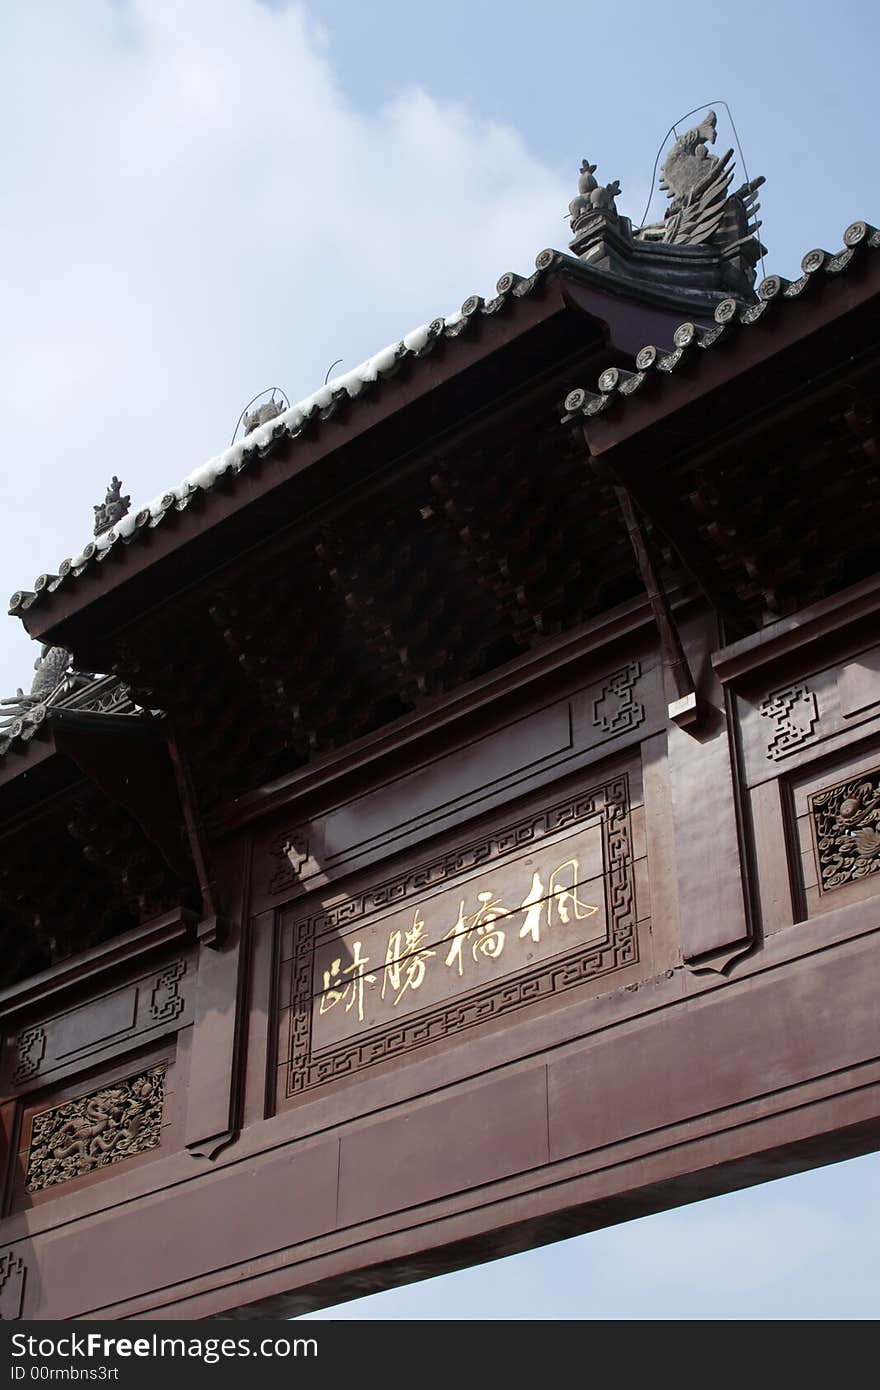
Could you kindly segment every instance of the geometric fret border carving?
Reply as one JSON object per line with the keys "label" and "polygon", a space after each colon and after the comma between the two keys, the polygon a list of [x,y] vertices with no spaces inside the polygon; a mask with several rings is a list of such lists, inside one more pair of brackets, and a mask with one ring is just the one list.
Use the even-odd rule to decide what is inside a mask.
{"label": "geometric fret border carving", "polygon": [[61,993],[54,1011],[43,1014],[16,1033],[12,1028],[4,1037],[0,1058],[0,1090],[14,1090],[21,1094],[56,1083],[64,1076],[71,1076],[109,1054],[117,1055],[120,1047],[146,1035],[176,1031],[192,1020],[194,990],[186,986],[193,973],[193,957],[188,955],[163,963],[156,961],[135,978],[128,977],[85,1003],[71,992]]}
{"label": "geometric fret border carving", "polygon": [[880,870],[880,767],[867,772],[856,778],[813,794],[809,801],[819,873],[820,890],[824,892],[858,881]]}
{"label": "geometric fret border carving", "polygon": [[14,1321],[20,1319],[23,1305],[27,1268],[22,1258],[7,1249],[0,1256],[0,1321]]}
{"label": "geometric fret border carving", "polygon": [[150,997],[149,1011],[152,1018],[157,1021],[167,1021],[175,1019],[184,1011],[184,1001],[180,993],[180,982],[186,972],[186,960],[178,959],[159,974],[154,983]]}
{"label": "geometric fret border carving", "polygon": [[[595,789],[577,795],[491,835],[379,885],[333,909],[316,913],[293,923],[289,1042],[286,1092],[288,1097],[525,1006],[637,961],[636,904],[633,884],[628,779],[624,774]],[[405,1021],[370,1031],[363,1039],[349,1040],[313,1059],[311,1048],[312,986],[316,937],[326,928],[347,925],[374,911],[403,901],[445,878],[511,853],[541,836],[564,829],[598,815],[601,819],[605,870],[604,877],[608,932],[605,942],[588,944],[496,983],[446,1001]]]}
{"label": "geometric fret border carving", "polygon": [[638,727],[645,720],[645,710],[643,705],[635,699],[634,688],[641,675],[641,664],[636,660],[609,676],[599,695],[593,702],[593,725],[605,733],[617,733]]}
{"label": "geometric fret border carving", "polygon": [[165,1065],[160,1065],[125,1081],[121,1081],[94,1093],[46,1110],[33,1116],[27,1164],[26,1187],[29,1192],[36,1192],[157,1146],[160,1142],[165,1086]]}
{"label": "geometric fret border carving", "polygon": [[15,1085],[19,1084],[38,1072],[46,1051],[46,1031],[40,1024],[22,1031],[17,1041],[18,1059],[13,1078]]}
{"label": "geometric fret border carving", "polygon": [[816,695],[804,684],[794,684],[771,693],[759,707],[760,715],[775,721],[775,731],[767,747],[766,756],[775,761],[791,753],[812,738],[819,716]]}

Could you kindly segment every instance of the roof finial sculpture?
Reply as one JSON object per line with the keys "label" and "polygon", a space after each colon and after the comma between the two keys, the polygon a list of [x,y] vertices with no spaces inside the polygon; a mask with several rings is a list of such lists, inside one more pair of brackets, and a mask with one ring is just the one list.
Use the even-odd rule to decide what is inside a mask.
{"label": "roof finial sculpture", "polygon": [[583,159],[581,165],[578,182],[578,194],[569,205],[570,224],[572,231],[576,234],[586,226],[590,218],[596,213],[617,218],[617,212],[614,201],[621,191],[619,180],[603,187],[599,186],[594,176],[597,165]]}
{"label": "roof finial sculpture", "polygon": [[245,435],[249,434],[262,425],[275,418],[284,411],[285,407],[281,400],[276,401],[274,398],[245,413],[243,422]]}
{"label": "roof finial sculpture", "polygon": [[19,687],[15,696],[0,700],[0,706],[4,707],[0,714],[0,733],[37,706],[43,704],[67,679],[72,655],[67,649],[44,644],[34,664],[35,673],[28,695]]}
{"label": "roof finial sculpture", "polygon": [[[88,683],[92,679],[90,675],[71,669],[72,653],[66,648],[44,644],[34,664],[35,674],[28,694],[20,686],[14,696],[0,700],[0,733],[8,732],[23,718],[34,719],[32,712],[45,705],[53,703],[70,691]],[[93,508],[95,514],[94,533],[97,537],[109,529],[128,513],[131,498],[121,495],[121,481],[114,476],[106,492],[104,503]]]}
{"label": "roof finial sculpture", "polygon": [[121,481],[114,476],[107,490],[103,503],[94,506],[95,517],[94,526],[94,535],[98,536],[110,529],[128,513],[130,505],[130,496],[121,496]]}
{"label": "roof finial sculpture", "polygon": [[[689,201],[696,190],[704,189],[714,177],[714,171],[718,170],[719,177],[732,156],[732,149],[721,158],[708,154],[707,145],[714,144],[717,137],[717,118],[715,112],[710,110],[702,122],[677,139],[661,170],[660,187],[667,192],[672,204],[667,213],[676,211]],[[732,176],[732,170],[724,174],[723,185],[726,190]]]}
{"label": "roof finial sculpture", "polygon": [[618,213],[614,202],[621,189],[618,181],[600,188],[594,176],[596,165],[582,160],[577,195],[569,205],[573,252],[595,268],[636,285],[649,283],[693,305],[702,300],[704,308],[732,295],[746,301],[754,300],[755,266],[765,251],[756,234],[758,228],[756,191],[764,181],[762,177],[748,182],[731,194],[733,150],[717,158],[706,148],[716,140],[716,112],[709,111],[699,124],[679,137],[663,163],[661,185],[670,198],[663,221],[635,229],[628,218]]}
{"label": "roof finial sculpture", "polygon": [[710,110],[701,123],[678,138],[662,166],[660,184],[670,200],[662,223],[642,227],[635,235],[641,240],[655,240],[677,245],[716,244],[722,253],[738,248],[742,255],[747,241],[751,241],[752,264],[756,263],[764,249],[754,235],[760,223],[754,220],[759,207],[755,193],[764,181],[763,177],[747,182],[733,195],[728,194],[733,175],[731,148],[720,158],[708,153],[707,145],[716,142],[717,113]]}
{"label": "roof finial sculpture", "polygon": [[[252,398],[239,415],[230,444],[235,444],[239,429],[243,425],[244,437],[261,426],[268,423],[290,408],[290,401],[285,392],[277,386],[265,389]],[[259,404],[255,404],[264,396],[270,397]],[[279,399],[275,400],[277,392]]]}

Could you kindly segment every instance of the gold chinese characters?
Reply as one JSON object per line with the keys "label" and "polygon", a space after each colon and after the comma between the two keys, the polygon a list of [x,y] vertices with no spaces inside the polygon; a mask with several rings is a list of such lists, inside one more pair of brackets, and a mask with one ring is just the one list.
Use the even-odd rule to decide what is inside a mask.
{"label": "gold chinese characters", "polygon": [[543,933],[570,926],[596,915],[599,907],[583,902],[579,895],[579,859],[571,858],[554,867],[545,878],[541,870],[535,870],[527,891],[518,906],[510,908],[489,888],[480,890],[469,910],[466,897],[460,898],[456,922],[437,937],[429,933],[420,907],[416,908],[409,929],[396,928],[389,933],[383,961],[365,956],[363,940],[353,940],[351,960],[345,967],[338,957],[322,973],[323,988],[318,999],[320,1016],[339,1006],[355,1015],[361,1024],[365,1018],[365,999],[394,1009],[409,991],[412,995],[422,988],[430,971],[444,968],[461,978],[481,964],[499,961],[513,938],[540,945]]}

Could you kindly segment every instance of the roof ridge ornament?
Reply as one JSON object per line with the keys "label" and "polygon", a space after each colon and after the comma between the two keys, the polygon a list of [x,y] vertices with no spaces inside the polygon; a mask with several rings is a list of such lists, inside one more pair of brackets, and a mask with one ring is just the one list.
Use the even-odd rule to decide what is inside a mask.
{"label": "roof ridge ornament", "polygon": [[0,700],[0,707],[7,707],[0,710],[0,732],[7,732],[15,721],[48,702],[58,689],[65,684],[72,673],[70,669],[72,655],[68,649],[42,644],[40,655],[33,664],[35,672],[29,693],[25,694],[20,686],[14,696]]}
{"label": "roof ridge ornament", "polygon": [[[7,734],[20,719],[32,716],[33,711],[53,702],[66,692],[88,683],[93,679],[92,675],[73,668],[73,653],[65,647],[42,644],[40,654],[34,663],[35,674],[28,694],[19,686],[14,696],[0,699],[0,733]],[[93,507],[95,515],[94,532],[96,537],[111,529],[129,511],[130,497],[121,495],[121,482],[114,474],[102,503]],[[46,587],[44,583],[39,585],[37,592]]]}
{"label": "roof ridge ornament", "polygon": [[108,488],[103,502],[93,508],[95,513],[94,528],[94,536],[99,536],[110,529],[128,513],[130,506],[130,496],[121,496],[121,481],[114,475]]}
{"label": "roof ridge ornament", "polygon": [[581,165],[578,182],[578,194],[569,205],[570,227],[575,234],[584,229],[591,217],[596,213],[618,219],[615,199],[621,192],[619,179],[603,187],[599,186],[594,176],[597,165],[583,159]]}
{"label": "roof ridge ornament", "polygon": [[755,265],[765,250],[754,234],[760,224],[754,218],[760,206],[756,198],[757,189],[766,181],[763,176],[749,181],[731,195],[728,191],[733,178],[733,148],[720,157],[709,154],[707,147],[717,139],[717,115],[711,109],[702,122],[678,138],[662,166],[659,186],[670,198],[663,222],[642,227],[635,234],[641,240],[657,240],[672,244],[705,244],[715,240],[722,252],[751,241],[749,251]]}
{"label": "roof ridge ornament", "polygon": [[243,423],[245,437],[259,427],[280,415],[286,408],[283,401],[273,399],[258,406],[252,411],[245,413]]}
{"label": "roof ridge ornament", "polygon": [[582,259],[621,278],[681,290],[686,298],[698,296],[720,301],[731,296],[750,303],[755,301],[756,266],[765,250],[757,236],[757,190],[765,181],[763,177],[747,181],[735,193],[730,192],[734,169],[732,148],[719,157],[708,153],[717,136],[717,114],[710,109],[700,123],[677,138],[662,167],[660,185],[670,199],[662,221],[634,229],[629,219],[618,214],[613,200],[620,191],[619,181],[600,189],[594,177],[596,165],[582,160],[577,195],[568,207],[574,237],[570,248]]}

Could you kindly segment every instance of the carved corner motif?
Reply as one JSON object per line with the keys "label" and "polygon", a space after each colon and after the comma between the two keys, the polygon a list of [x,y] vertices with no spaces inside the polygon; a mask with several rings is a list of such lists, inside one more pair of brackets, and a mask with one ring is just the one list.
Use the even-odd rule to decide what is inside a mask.
{"label": "carved corner motif", "polygon": [[21,1256],[10,1249],[0,1254],[0,1321],[15,1321],[21,1318],[24,1298],[27,1268]]}
{"label": "carved corner motif", "polygon": [[[522,1007],[639,960],[627,776],[622,776],[534,814],[523,820],[378,884],[353,899],[293,923],[289,1045],[286,1089],[288,1097]],[[608,930],[605,940],[590,943],[482,989],[447,1000],[394,1025],[373,1030],[361,1040],[351,1038],[329,1052],[312,1055],[312,990],[316,936],[331,928],[346,927],[372,913],[423,895],[427,889],[540,841],[542,837],[578,824],[601,815],[605,893]]]}
{"label": "carved corner motif", "polygon": [[294,877],[299,877],[310,856],[309,841],[307,830],[301,829],[290,832],[285,838],[282,845],[282,849],[287,858],[289,865]]}
{"label": "carved corner motif", "polygon": [[163,1065],[79,1099],[66,1102],[36,1114],[32,1122],[25,1181],[27,1192],[36,1192],[157,1146],[160,1141],[164,1101],[166,1069]]}
{"label": "carved corner motif", "polygon": [[178,959],[161,972],[156,978],[150,995],[149,1010],[151,1018],[156,1021],[173,1021],[184,1011],[184,1000],[180,992],[180,982],[186,972],[186,960]]}
{"label": "carved corner motif", "polygon": [[783,758],[812,739],[819,720],[819,711],[816,695],[806,684],[798,683],[773,691],[759,707],[759,711],[762,716],[774,721],[774,732],[767,746],[766,756],[774,761]]}
{"label": "carved corner motif", "polygon": [[14,1084],[18,1085],[27,1080],[38,1072],[45,1056],[47,1040],[45,1029],[41,1024],[22,1031],[17,1040],[18,1059],[13,1076]]}
{"label": "carved corner motif", "polygon": [[637,661],[628,664],[607,678],[598,696],[593,702],[592,723],[604,733],[619,733],[638,727],[645,719],[645,708],[635,697],[635,686],[641,675],[641,663]]}
{"label": "carved corner motif", "polygon": [[874,769],[854,779],[814,793],[809,804],[818,864],[819,889],[824,892],[858,881],[880,870],[880,769]]}
{"label": "carved corner motif", "polygon": [[300,882],[309,866],[313,863],[311,840],[308,827],[299,827],[291,830],[285,830],[275,837],[270,850],[271,856],[276,863],[268,885],[268,892],[278,893]]}

